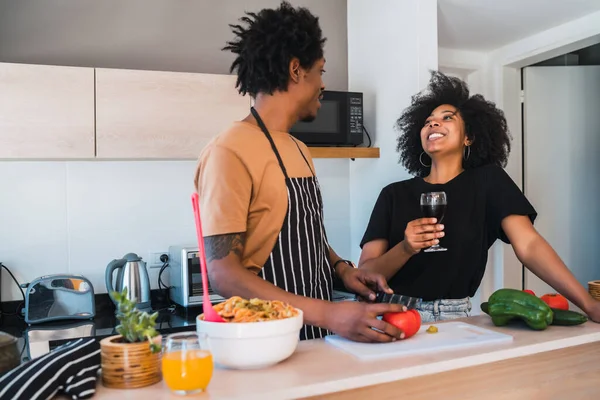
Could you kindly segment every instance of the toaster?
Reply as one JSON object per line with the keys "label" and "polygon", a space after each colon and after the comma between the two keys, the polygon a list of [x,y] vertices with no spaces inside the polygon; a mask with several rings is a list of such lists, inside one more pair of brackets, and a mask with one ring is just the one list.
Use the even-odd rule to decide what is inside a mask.
{"label": "toaster", "polygon": [[[198,306],[203,304],[203,293],[201,269],[200,265],[199,250],[197,246],[169,246],[169,281],[170,285],[169,294],[170,300],[182,307],[191,307]],[[213,291],[213,290],[208,282],[209,296],[211,303],[223,302],[225,299]]]}
{"label": "toaster", "polygon": [[93,286],[89,280],[82,275],[58,274],[39,277],[25,285],[25,300],[24,315],[26,323],[31,324],[60,320],[85,319],[92,319],[95,315],[95,306]]}
{"label": "toaster", "polygon": [[68,323],[60,324],[60,326],[55,326],[55,323],[48,326],[42,325],[35,325],[26,328],[23,334],[25,341],[25,346],[27,357],[27,361],[41,356],[51,351],[55,348],[65,343],[71,339],[75,339],[91,337],[95,337],[97,333],[96,327],[94,321],[75,321]]}

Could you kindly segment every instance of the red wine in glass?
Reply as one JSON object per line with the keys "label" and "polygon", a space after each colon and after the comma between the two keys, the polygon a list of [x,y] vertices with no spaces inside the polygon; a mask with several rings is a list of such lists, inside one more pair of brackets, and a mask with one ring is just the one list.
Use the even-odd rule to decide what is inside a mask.
{"label": "red wine in glass", "polygon": [[[425,218],[436,218],[438,224],[443,222],[447,205],[447,197],[445,192],[429,192],[421,194],[420,204],[422,213]],[[429,248],[424,250],[424,252],[432,252],[447,251],[447,249],[439,246],[439,243]]]}
{"label": "red wine in glass", "polygon": [[446,208],[446,204],[442,204],[434,205],[429,204],[427,205],[421,205],[421,210],[425,218],[436,218],[438,223],[442,223],[445,214]]}

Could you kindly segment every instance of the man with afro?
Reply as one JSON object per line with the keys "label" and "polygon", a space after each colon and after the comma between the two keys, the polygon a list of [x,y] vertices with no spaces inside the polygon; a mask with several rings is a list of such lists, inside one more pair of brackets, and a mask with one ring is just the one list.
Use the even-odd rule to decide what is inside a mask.
{"label": "man with afro", "polygon": [[305,8],[295,8],[284,1],[277,9],[264,9],[257,13],[249,12],[233,27],[234,39],[223,48],[236,55],[230,70],[237,73],[237,88],[242,95],[249,94],[255,102],[249,114],[213,139],[201,153],[195,181],[200,198],[210,283],[217,292],[225,297],[236,296],[284,301],[302,310],[305,323],[300,333],[300,339],[321,338],[332,332],[352,340],[367,342],[386,342],[403,338],[404,334],[397,328],[377,318],[382,313],[403,311],[405,307],[395,304],[375,304],[364,302],[331,302],[334,276],[340,278],[348,290],[368,299],[375,300],[375,289],[391,293],[382,274],[355,268],[351,262],[340,258],[329,245],[323,222],[323,207],[320,189],[311,156],[306,146],[287,133],[297,121],[311,122],[317,114],[324,85],[322,79],[325,62],[323,46],[325,42],[317,17]]}
{"label": "man with afro", "polygon": [[[362,251],[358,268],[383,273],[394,291],[424,299],[419,309],[424,323],[469,316],[471,309],[470,298],[477,292],[485,272],[489,248],[499,239],[512,245],[519,260],[536,275],[587,313],[593,321],[600,322],[600,303],[591,297],[547,242],[532,226],[538,213],[504,170],[510,152],[510,137],[504,113],[480,95],[471,95],[465,81],[433,71],[428,90],[413,96],[412,102],[397,121],[400,132],[397,146],[401,163],[415,178],[390,184],[382,190],[372,212],[371,218],[361,243]],[[445,193],[443,222],[423,214],[420,201],[422,193]]]}

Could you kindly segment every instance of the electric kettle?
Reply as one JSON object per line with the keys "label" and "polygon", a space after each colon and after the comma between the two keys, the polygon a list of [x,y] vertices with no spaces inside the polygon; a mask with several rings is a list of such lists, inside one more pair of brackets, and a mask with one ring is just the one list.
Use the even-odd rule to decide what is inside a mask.
{"label": "electric kettle", "polygon": [[[142,261],[141,257],[134,253],[128,253],[121,259],[115,259],[108,264],[105,274],[105,278],[106,288],[111,299],[116,304],[116,302],[112,295],[112,291],[120,292],[127,286],[127,298],[137,303],[135,307],[142,311],[151,311],[150,290],[150,285],[148,273],[146,267],[146,262]],[[116,282],[113,287],[113,272],[117,270]]]}

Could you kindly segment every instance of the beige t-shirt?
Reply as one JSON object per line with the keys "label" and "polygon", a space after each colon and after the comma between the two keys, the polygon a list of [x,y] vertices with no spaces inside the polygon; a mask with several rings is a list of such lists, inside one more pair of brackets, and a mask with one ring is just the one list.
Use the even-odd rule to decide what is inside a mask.
{"label": "beige t-shirt", "polygon": [[[203,233],[205,237],[215,235],[246,232],[246,239],[242,262],[244,266],[257,272],[263,267],[276,242],[284,221],[288,206],[287,190],[284,176],[277,159],[267,138],[258,126],[247,122],[233,122],[231,127],[214,138],[201,152],[195,178],[195,183],[199,196]],[[308,148],[286,132],[270,131],[271,135],[290,178],[299,177],[310,177],[312,173],[299,150],[299,147],[314,172],[314,165]]]}

